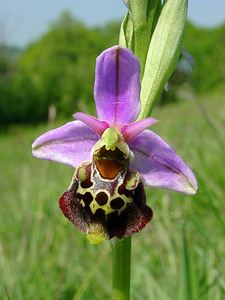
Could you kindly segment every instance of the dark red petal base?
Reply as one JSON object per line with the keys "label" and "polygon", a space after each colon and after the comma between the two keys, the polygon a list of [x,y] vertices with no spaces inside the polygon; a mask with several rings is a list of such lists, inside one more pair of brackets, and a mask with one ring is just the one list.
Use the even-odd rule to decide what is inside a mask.
{"label": "dark red petal base", "polygon": [[92,226],[96,224],[98,229],[100,227],[103,232],[108,239],[115,237],[121,238],[129,236],[139,231],[152,219],[153,213],[151,209],[146,204],[146,197],[144,189],[142,182],[139,183],[136,189],[132,192],[133,202],[127,205],[127,206],[120,214],[116,211],[106,215],[102,209],[97,209],[94,215],[88,206],[83,207],[80,203],[79,194],[76,193],[78,185],[78,181],[74,179],[73,183],[67,191],[60,197],[59,201],[59,205],[65,217],[69,219],[78,229],[87,233]]}

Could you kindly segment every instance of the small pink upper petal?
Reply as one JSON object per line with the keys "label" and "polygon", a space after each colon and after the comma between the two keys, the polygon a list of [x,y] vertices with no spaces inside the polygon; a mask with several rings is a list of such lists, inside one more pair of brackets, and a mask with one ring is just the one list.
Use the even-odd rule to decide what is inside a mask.
{"label": "small pink upper petal", "polygon": [[125,141],[129,142],[134,139],[137,135],[141,133],[142,131],[158,122],[156,119],[150,117],[145,119],[144,119],[134,123],[129,124],[122,126],[121,131],[122,134]]}
{"label": "small pink upper petal", "polygon": [[98,118],[101,120],[106,120],[110,126],[118,125],[119,126],[133,122],[135,120],[140,109],[140,67],[138,59],[135,56],[130,50],[119,46],[115,46],[106,50],[97,58],[96,65],[95,85],[94,90],[97,113]]}
{"label": "small pink upper petal", "polygon": [[109,127],[109,124],[105,121],[101,121],[94,117],[87,114],[80,112],[78,112],[73,115],[77,120],[79,120],[85,124],[94,131],[100,136],[102,135],[105,130]]}

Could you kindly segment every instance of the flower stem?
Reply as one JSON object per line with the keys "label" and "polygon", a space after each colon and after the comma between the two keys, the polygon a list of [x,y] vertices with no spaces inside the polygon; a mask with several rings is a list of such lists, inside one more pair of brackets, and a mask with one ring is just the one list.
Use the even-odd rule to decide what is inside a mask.
{"label": "flower stem", "polygon": [[124,238],[123,240],[115,239],[115,240],[112,246],[113,262],[113,294],[112,299],[115,300],[129,300],[130,298],[130,277],[131,255],[131,237],[127,237],[129,238]]}

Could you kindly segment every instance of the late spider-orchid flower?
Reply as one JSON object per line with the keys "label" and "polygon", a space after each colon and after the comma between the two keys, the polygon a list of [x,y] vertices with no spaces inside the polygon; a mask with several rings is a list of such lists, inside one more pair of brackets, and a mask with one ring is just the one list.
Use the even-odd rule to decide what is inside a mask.
{"label": "late spider-orchid flower", "polygon": [[80,112],[73,115],[77,120],[43,134],[33,144],[33,155],[41,159],[51,160],[70,165],[76,168],[72,181],[66,192],[61,196],[59,201],[60,207],[65,216],[79,229],[87,233],[89,240],[94,243],[114,237],[121,238],[132,234],[142,229],[152,219],[152,211],[146,204],[144,185],[161,188],[165,188],[193,195],[197,189],[196,179],[191,170],[169,145],[161,138],[147,128],[156,122],[154,118],[149,118],[135,122],[140,109],[140,68],[138,60],[130,50],[117,46],[115,46],[104,51],[97,59],[94,93],[98,119]]}

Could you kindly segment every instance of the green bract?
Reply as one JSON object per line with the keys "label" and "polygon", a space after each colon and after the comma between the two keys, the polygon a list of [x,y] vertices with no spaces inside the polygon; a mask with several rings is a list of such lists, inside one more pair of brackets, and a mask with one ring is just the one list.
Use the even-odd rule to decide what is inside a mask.
{"label": "green bract", "polygon": [[180,53],[184,29],[187,13],[187,0],[167,0],[164,5],[160,15],[151,40],[145,65],[145,69],[142,81],[141,96],[142,105],[141,112],[139,116],[140,119],[145,118],[151,112],[156,100],[158,99],[159,95],[174,69]]}
{"label": "green bract", "polygon": [[151,112],[155,103],[159,96],[166,82],[167,82],[175,68],[181,50],[182,40],[187,13],[187,0],[165,0],[162,7],[161,0],[144,0],[140,2],[136,0],[129,0],[129,11],[122,22],[120,34],[120,45],[131,49],[139,59],[141,67],[141,77],[142,81],[141,94],[141,99],[142,105],[139,119],[146,118]]}

